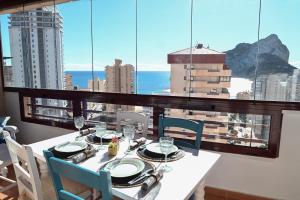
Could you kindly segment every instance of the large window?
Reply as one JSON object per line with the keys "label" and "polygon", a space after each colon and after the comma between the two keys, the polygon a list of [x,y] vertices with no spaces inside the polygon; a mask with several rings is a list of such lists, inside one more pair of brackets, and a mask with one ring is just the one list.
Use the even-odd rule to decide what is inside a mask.
{"label": "large window", "polygon": [[[273,116],[279,112],[270,101],[283,101],[296,102],[300,101],[299,40],[299,12],[295,9],[300,6],[300,2],[294,1],[250,0],[211,1],[195,0],[184,1],[180,0],[117,0],[111,1],[89,0],[81,0],[57,5],[55,0],[50,6],[28,9],[25,5],[20,7],[17,12],[1,15],[1,34],[4,80],[5,89],[27,88],[77,91],[81,94],[76,112],[73,104],[75,100],[51,95],[44,98],[38,96],[34,99],[24,98],[25,117],[45,120],[48,116],[51,120],[71,122],[72,116],[82,112],[89,121],[99,120],[101,113],[106,113],[110,122],[114,123],[116,111],[145,112],[153,119],[154,130],[157,123],[158,114],[164,114],[168,116],[205,121],[203,141],[227,145],[268,149],[280,136],[273,137],[274,128],[273,123],[279,119]],[[134,94],[145,95],[146,100],[138,96],[135,102],[128,101],[131,97],[118,96],[120,101],[111,98],[110,93]],[[107,93],[105,97],[94,99],[80,92],[96,92]],[[170,133],[186,139],[195,139],[189,134],[182,134],[183,130],[170,130]],[[203,98],[208,98],[217,105],[194,105]],[[160,99],[156,102],[155,97],[168,98],[164,96],[179,97],[170,104]],[[255,102],[269,103],[270,106],[255,108]],[[252,108],[230,108],[229,104],[250,106]],[[220,105],[216,99],[221,99]]]}

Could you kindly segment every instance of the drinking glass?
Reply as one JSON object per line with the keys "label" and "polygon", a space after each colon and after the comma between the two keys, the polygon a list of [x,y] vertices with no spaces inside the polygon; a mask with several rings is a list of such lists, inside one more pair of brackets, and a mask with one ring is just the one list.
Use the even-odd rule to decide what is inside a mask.
{"label": "drinking glass", "polygon": [[169,153],[171,153],[174,141],[174,139],[170,137],[161,137],[159,140],[160,148],[161,152],[165,155],[165,165],[161,168],[166,172],[170,172],[172,170],[171,166],[168,166],[167,163],[167,157]]}
{"label": "drinking glass", "polygon": [[127,125],[123,127],[123,133],[125,138],[127,139],[128,143],[128,148],[126,152],[125,153],[125,154],[129,154],[132,153],[130,149],[130,145],[131,141],[134,137],[135,131],[135,126],[133,125]]}
{"label": "drinking glass", "polygon": [[137,129],[139,133],[143,133],[144,132],[143,128],[144,130],[144,124],[140,122],[138,122],[137,125]]}
{"label": "drinking glass", "polygon": [[80,129],[83,128],[84,124],[84,117],[82,116],[78,116],[74,117],[74,124],[77,129],[78,129],[79,134],[80,135],[76,137],[76,140],[80,140],[82,137],[81,132],[80,134]]}
{"label": "drinking glass", "polygon": [[102,137],[106,134],[107,126],[106,122],[99,122],[98,125],[97,123],[95,127],[96,131],[96,135],[100,137],[100,147],[97,149],[102,150],[104,149],[104,147],[102,141]]}

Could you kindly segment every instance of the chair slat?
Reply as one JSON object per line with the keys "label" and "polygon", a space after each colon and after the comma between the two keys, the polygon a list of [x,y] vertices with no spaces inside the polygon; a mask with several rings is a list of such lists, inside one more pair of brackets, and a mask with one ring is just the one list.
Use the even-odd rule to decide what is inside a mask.
{"label": "chair slat", "polygon": [[184,119],[177,118],[165,117],[162,115],[160,115],[159,118],[159,137],[163,137],[165,134],[165,128],[168,127],[174,127],[187,129],[195,132],[196,136],[196,141],[195,139],[194,145],[190,143],[182,141],[176,140],[175,142],[178,146],[182,146],[195,149],[200,149],[200,147],[202,135],[204,123],[203,121],[196,121],[192,120]]}
{"label": "chair slat", "polygon": [[[33,200],[34,199],[42,200],[43,198],[40,179],[39,176],[38,171],[35,160],[33,155],[32,150],[29,146],[25,146],[21,145],[14,140],[9,136],[6,136],[5,139],[13,165],[15,173],[17,178],[17,182],[20,196],[22,195],[24,191],[32,196]],[[26,162],[26,170],[20,165],[20,160],[24,165]]]}

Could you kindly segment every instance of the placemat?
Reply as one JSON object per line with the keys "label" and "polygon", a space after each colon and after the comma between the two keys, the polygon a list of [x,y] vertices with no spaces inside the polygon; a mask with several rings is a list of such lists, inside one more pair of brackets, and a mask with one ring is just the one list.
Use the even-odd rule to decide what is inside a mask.
{"label": "placemat", "polygon": [[[128,182],[132,180],[136,177],[138,176],[136,176],[134,177],[126,183],[119,183],[114,181],[112,176],[112,186],[116,188],[130,188],[134,187],[141,186],[144,181],[146,178],[146,177],[143,179],[133,184],[128,184]],[[142,173],[147,170],[150,169],[155,169],[155,166],[153,164],[146,161],[142,160],[144,162],[145,166],[144,170],[140,173]],[[101,166],[99,170],[104,169],[107,164],[113,161],[116,161],[114,160],[113,160],[109,162],[102,166]]]}
{"label": "placemat", "polygon": [[[156,154],[149,151],[145,148],[141,148],[136,151],[137,155],[143,159],[154,162],[164,162],[165,160],[165,159],[164,155]],[[179,149],[178,151],[174,153],[167,156],[167,162],[170,162],[178,160],[184,157],[185,156],[185,152],[183,150]]]}

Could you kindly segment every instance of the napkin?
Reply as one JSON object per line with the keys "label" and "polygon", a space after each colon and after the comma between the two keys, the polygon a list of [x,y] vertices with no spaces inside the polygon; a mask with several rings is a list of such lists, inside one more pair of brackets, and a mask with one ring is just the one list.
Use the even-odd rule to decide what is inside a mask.
{"label": "napkin", "polygon": [[145,144],[146,140],[147,139],[143,137],[138,139],[137,139],[133,141],[134,142],[130,145],[130,149],[133,150],[144,144]]}
{"label": "napkin", "polygon": [[163,171],[164,173],[163,169],[159,169],[161,170],[156,171],[147,178],[144,182],[141,187],[141,191],[144,193],[148,193],[160,180],[161,179],[163,178]]}
{"label": "napkin", "polygon": [[87,128],[89,129],[81,130],[80,132],[81,136],[90,135],[88,134],[94,133],[97,131],[93,128]]}
{"label": "napkin", "polygon": [[93,146],[89,144],[88,146],[83,152],[79,153],[72,157],[72,162],[76,164],[81,162],[95,155],[96,154],[96,150]]}

